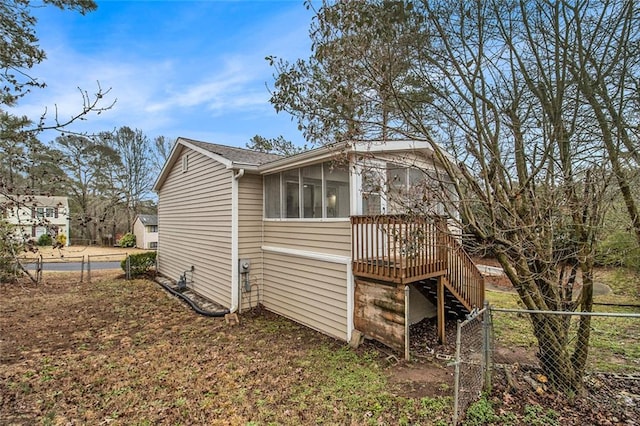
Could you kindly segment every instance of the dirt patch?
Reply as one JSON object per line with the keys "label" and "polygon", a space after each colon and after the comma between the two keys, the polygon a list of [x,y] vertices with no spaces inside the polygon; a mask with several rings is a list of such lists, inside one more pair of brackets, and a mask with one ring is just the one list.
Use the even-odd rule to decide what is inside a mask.
{"label": "dirt patch", "polygon": [[521,365],[535,365],[538,361],[535,350],[531,348],[525,348],[514,346],[509,347],[501,346],[494,347],[492,362],[496,364]]}
{"label": "dirt patch", "polygon": [[453,368],[440,363],[419,361],[414,361],[407,363],[401,363],[389,370],[389,381],[394,387],[396,394],[406,397],[415,398],[432,397],[453,397]]}
{"label": "dirt patch", "polygon": [[493,389],[490,398],[497,413],[514,413],[521,421],[516,424],[536,424],[579,425],[636,426],[640,424],[640,392],[638,392],[638,378],[611,375],[600,373],[588,375],[585,379],[585,387],[583,395],[571,397],[549,390],[535,392],[528,381],[541,371],[515,367],[510,369],[508,380],[504,369],[498,368],[493,376]]}

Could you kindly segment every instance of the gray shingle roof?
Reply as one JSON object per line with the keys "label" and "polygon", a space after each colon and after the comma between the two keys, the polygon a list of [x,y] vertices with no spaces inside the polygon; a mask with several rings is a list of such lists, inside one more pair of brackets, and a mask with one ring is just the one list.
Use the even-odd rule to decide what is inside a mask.
{"label": "gray shingle roof", "polygon": [[244,148],[240,148],[205,142],[184,138],[179,138],[185,141],[213,153],[221,156],[235,163],[238,163],[258,166],[281,158],[282,156],[275,154],[261,152]]}
{"label": "gray shingle roof", "polygon": [[157,215],[153,215],[139,214],[138,217],[143,225],[148,226],[156,226],[157,224]]}

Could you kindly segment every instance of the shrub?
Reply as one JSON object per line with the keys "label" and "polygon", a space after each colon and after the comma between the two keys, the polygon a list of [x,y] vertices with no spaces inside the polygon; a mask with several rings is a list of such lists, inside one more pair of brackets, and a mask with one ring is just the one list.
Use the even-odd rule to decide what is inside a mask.
{"label": "shrub", "polygon": [[637,269],[640,269],[640,250],[635,234],[629,232],[617,231],[610,234],[603,240],[599,242],[596,252],[596,264],[604,266],[620,266]]}
{"label": "shrub", "polygon": [[136,243],[136,238],[135,234],[131,233],[127,233],[122,236],[122,237],[119,242],[120,247],[130,248],[131,247],[135,247]]}
{"label": "shrub", "polygon": [[[150,268],[155,265],[156,257],[156,251],[152,252],[148,252],[133,254],[128,256],[130,269],[130,275],[133,277],[142,275],[148,272]],[[127,260],[125,259],[121,261],[121,268],[127,273]]]}
{"label": "shrub", "polygon": [[53,240],[51,236],[50,235],[45,233],[46,234],[42,234],[38,239],[37,244],[40,246],[47,246],[52,245]]}
{"label": "shrub", "polygon": [[58,246],[63,247],[66,245],[67,239],[66,235],[62,234],[58,234],[56,237],[56,242]]}

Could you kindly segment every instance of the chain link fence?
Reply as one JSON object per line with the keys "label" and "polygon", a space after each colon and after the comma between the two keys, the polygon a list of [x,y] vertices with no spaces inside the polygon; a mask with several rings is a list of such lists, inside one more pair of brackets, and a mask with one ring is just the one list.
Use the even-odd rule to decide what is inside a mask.
{"label": "chain link fence", "polygon": [[[640,314],[638,308],[622,309],[618,312],[577,312],[533,311],[514,309],[491,308],[494,333],[494,346],[492,352],[493,363],[505,372],[509,387],[528,388],[537,393],[557,392],[570,395],[583,385],[582,376],[597,373],[610,373],[636,376],[640,376]],[[582,371],[573,372],[577,366],[583,366]],[[517,369],[520,374],[515,377],[513,371]]]}
{"label": "chain link fence", "polygon": [[[602,377],[610,377],[616,380],[631,380],[640,384],[640,314],[637,307],[619,308],[617,312],[577,312],[535,311],[486,307],[457,324],[456,356],[452,363],[455,367],[454,380],[454,406],[453,423],[457,424],[462,421],[469,406],[478,400],[483,392],[491,389],[491,385],[499,373],[507,388],[519,389],[540,395],[551,394],[575,395],[577,388],[588,388],[594,383],[601,383]],[[640,404],[640,397],[635,400],[632,394],[620,403]],[[554,333],[539,339],[535,336],[545,332],[545,327]],[[575,365],[584,365],[583,370],[572,374]],[[579,339],[579,329],[588,340],[588,344]],[[596,392],[591,398],[599,398]]]}
{"label": "chain link fence", "polygon": [[454,377],[454,410],[453,423],[457,424],[462,418],[466,410],[473,402],[477,401],[483,391],[490,381],[489,373],[490,369],[491,327],[491,316],[486,308],[472,313],[465,321],[457,323],[456,346],[456,352],[453,364],[455,368]]}
{"label": "chain link fence", "polygon": [[12,266],[12,272],[15,277],[23,276],[23,271],[38,283],[43,283],[43,273],[56,272],[66,273],[71,276],[76,275],[80,283],[86,282],[90,283],[96,271],[111,270],[124,270],[127,279],[131,279],[130,260],[130,255],[124,254],[126,267],[122,268],[122,253],[111,253],[113,254],[95,255],[71,256],[49,259],[41,255],[29,258],[21,258]]}

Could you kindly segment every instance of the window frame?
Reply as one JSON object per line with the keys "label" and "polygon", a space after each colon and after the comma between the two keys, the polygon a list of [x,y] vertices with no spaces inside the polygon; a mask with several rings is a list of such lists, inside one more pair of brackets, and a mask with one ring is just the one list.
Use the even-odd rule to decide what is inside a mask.
{"label": "window frame", "polygon": [[[300,221],[315,222],[344,221],[349,220],[351,213],[351,207],[352,177],[349,168],[345,170],[348,180],[346,184],[349,189],[349,194],[345,201],[348,205],[347,210],[349,215],[342,217],[327,217],[327,184],[326,180],[328,175],[325,171],[327,160],[322,162],[309,164],[291,169],[284,170],[279,172],[264,175],[263,180],[263,221]],[[321,187],[320,204],[320,209],[321,217],[304,217],[305,213],[305,194],[303,169],[314,166],[319,167],[320,173],[320,185],[315,185]],[[280,203],[279,217],[268,217],[266,198],[267,192],[267,177],[276,175],[279,176]],[[297,187],[298,213],[298,217],[288,217],[287,196],[285,172],[293,174],[295,170],[298,176]]]}

